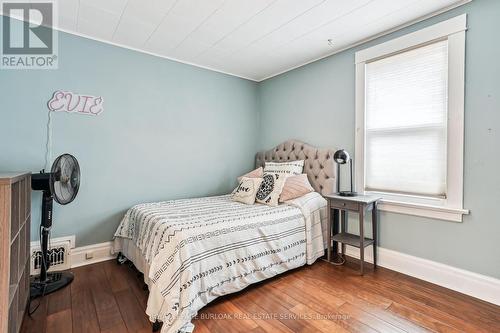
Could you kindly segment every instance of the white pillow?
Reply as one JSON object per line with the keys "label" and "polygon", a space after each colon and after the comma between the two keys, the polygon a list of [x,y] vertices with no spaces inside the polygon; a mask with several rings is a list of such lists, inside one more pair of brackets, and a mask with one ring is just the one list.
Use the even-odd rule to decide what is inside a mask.
{"label": "white pillow", "polygon": [[233,192],[232,197],[233,200],[247,204],[254,204],[255,202],[256,195],[258,191],[263,180],[263,178],[254,178],[242,177],[240,182],[238,186]]}
{"label": "white pillow", "polygon": [[278,201],[284,185],[286,177],[286,175],[275,173],[265,173],[261,184],[256,195],[256,201],[270,206],[278,206]]}
{"label": "white pillow", "polygon": [[302,174],[304,165],[304,160],[295,160],[297,161],[283,162],[265,162],[264,173],[273,173],[285,175],[297,175]]}

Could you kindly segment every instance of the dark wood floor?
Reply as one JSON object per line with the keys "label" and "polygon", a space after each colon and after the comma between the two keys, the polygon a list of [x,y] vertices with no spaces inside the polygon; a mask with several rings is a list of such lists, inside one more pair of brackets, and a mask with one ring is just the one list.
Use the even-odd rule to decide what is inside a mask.
{"label": "dark wood floor", "polygon": [[[341,267],[333,266],[321,260],[312,266],[301,268],[248,288],[240,293],[220,298],[202,310],[195,321],[195,333],[216,332],[420,332],[428,331],[443,332],[500,332],[500,307],[458,293],[423,281],[381,268],[374,273],[370,271],[362,277],[358,276],[353,262]],[[50,295],[41,300],[40,306],[31,318],[26,315],[21,332],[53,333],[84,332],[151,332],[151,326],[144,312],[147,300],[147,292],[143,291],[141,281],[128,265],[118,266],[113,260],[74,269],[75,279],[71,286]],[[37,301],[33,301],[32,307],[36,306]]]}

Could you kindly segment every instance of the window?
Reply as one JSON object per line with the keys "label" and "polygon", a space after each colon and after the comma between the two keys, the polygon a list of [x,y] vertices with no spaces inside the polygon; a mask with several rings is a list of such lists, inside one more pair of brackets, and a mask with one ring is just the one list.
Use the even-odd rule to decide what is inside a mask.
{"label": "window", "polygon": [[463,214],[468,212],[462,208],[463,194],[463,123],[464,101],[464,69],[466,16],[463,15],[444,22],[356,53],[356,178],[358,191],[379,194],[384,198],[380,208],[384,210],[461,222]]}
{"label": "window", "polygon": [[446,198],[446,192],[447,77],[447,40],[435,43],[392,56],[371,62],[366,64],[366,90],[365,153],[366,161],[365,190],[419,195]]}

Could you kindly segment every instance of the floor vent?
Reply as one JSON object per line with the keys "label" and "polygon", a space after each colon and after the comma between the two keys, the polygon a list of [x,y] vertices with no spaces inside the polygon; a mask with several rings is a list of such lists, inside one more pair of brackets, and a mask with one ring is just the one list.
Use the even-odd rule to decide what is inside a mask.
{"label": "floor vent", "polygon": [[[70,269],[71,265],[70,260],[70,241],[62,241],[60,242],[51,242],[48,252],[47,257],[48,262],[50,262],[50,267],[48,271],[57,271]],[[39,244],[37,244],[31,247],[31,275],[39,274],[42,262],[42,253]]]}

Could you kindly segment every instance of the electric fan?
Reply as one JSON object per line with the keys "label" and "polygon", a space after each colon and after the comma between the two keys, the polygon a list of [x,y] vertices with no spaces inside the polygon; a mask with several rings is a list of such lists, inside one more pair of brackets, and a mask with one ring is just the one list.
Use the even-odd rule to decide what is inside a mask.
{"label": "electric fan", "polygon": [[66,205],[74,200],[78,192],[80,181],[80,170],[78,162],[75,157],[69,154],[63,154],[56,159],[53,164],[50,173],[46,173],[43,169],[39,174],[32,174],[31,189],[43,191],[42,202],[42,210],[40,230],[40,240],[42,256],[41,260],[40,275],[34,278],[31,284],[30,292],[31,298],[34,298],[48,294],[57,290],[71,283],[73,279],[72,273],[68,272],[56,272],[46,273],[50,266],[50,261],[48,257],[48,247],[50,231],[52,226],[53,208],[53,200],[62,205]]}

